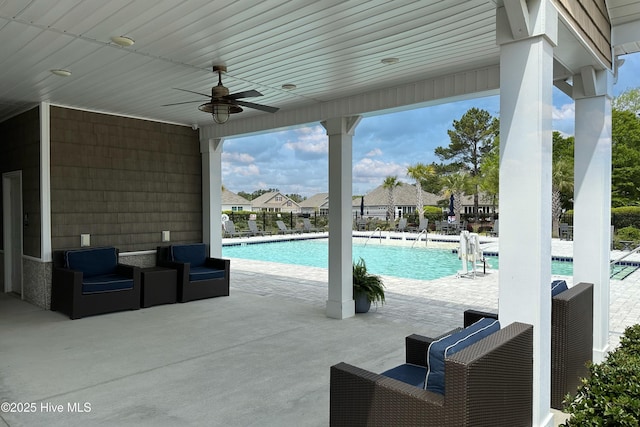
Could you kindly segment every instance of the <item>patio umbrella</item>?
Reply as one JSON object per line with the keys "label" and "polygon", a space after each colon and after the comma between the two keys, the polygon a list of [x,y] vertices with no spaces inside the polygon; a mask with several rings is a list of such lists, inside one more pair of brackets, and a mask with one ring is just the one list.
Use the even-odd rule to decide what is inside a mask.
{"label": "patio umbrella", "polygon": [[455,216],[454,205],[454,196],[455,195],[451,194],[449,204],[449,216]]}
{"label": "patio umbrella", "polygon": [[361,197],[360,210],[360,212],[361,218],[364,214],[364,196]]}

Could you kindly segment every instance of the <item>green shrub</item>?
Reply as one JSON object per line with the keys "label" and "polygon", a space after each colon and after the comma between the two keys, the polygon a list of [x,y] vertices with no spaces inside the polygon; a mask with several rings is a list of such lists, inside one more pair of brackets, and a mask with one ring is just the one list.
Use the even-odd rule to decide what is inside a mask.
{"label": "green shrub", "polygon": [[561,426],[570,427],[599,426],[614,426],[619,427],[640,425],[640,325],[635,325],[627,328],[621,339],[620,347],[610,353],[606,360],[599,364],[593,364],[589,365],[590,379],[583,379],[575,398],[570,402],[565,402],[566,409],[572,416]]}
{"label": "green shrub", "polygon": [[614,237],[614,249],[622,249],[623,245],[621,241],[628,241],[632,242],[631,244],[634,248],[640,245],[640,230],[632,226],[628,226],[617,230]]}
{"label": "green shrub", "polygon": [[623,207],[612,208],[611,212],[612,218],[612,223],[616,230],[626,227],[631,226],[638,228],[640,228],[640,207],[636,206],[627,206]]}
{"label": "green shrub", "polygon": [[444,216],[442,208],[434,206],[424,206],[424,215],[429,221],[429,227],[432,228],[431,225],[435,224],[435,221],[442,221],[444,218]]}

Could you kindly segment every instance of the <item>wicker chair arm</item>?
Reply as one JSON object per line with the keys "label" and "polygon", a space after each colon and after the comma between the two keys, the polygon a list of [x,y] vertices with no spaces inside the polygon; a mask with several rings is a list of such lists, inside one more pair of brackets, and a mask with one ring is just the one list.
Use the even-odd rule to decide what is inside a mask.
{"label": "wicker chair arm", "polygon": [[231,262],[227,259],[215,258],[206,258],[205,265],[206,267],[213,268],[215,269],[228,271],[230,263]]}
{"label": "wicker chair arm", "polygon": [[463,323],[465,328],[469,326],[482,318],[498,319],[498,313],[480,311],[478,310],[469,309],[469,310],[464,311],[464,319]]}
{"label": "wicker chair arm", "polygon": [[443,426],[441,422],[445,420],[444,397],[440,395],[407,384],[345,363],[340,363],[331,367],[330,390],[330,426],[347,426],[351,427],[364,425],[377,426],[409,426],[422,425]]}

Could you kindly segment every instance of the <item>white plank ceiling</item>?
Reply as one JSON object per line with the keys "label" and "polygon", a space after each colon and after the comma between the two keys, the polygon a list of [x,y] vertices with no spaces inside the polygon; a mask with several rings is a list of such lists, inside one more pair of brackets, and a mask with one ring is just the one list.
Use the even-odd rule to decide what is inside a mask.
{"label": "white plank ceiling", "polygon": [[[211,65],[224,64],[229,68],[222,82],[232,93],[252,89],[260,91],[264,96],[246,100],[287,110],[383,88],[498,64],[499,52],[495,42],[495,1],[483,0],[454,1],[322,0],[223,1],[219,0],[0,0],[0,122],[43,101],[79,108],[183,124],[211,125],[211,116],[197,110],[198,102],[170,107],[163,104],[206,99],[173,88],[208,93],[217,82]],[[607,1],[614,24],[640,20],[640,2],[627,0]],[[135,44],[127,49],[114,44],[109,38],[121,35],[135,39]],[[65,69],[73,73],[68,78],[51,75],[51,69]],[[400,59],[396,65],[383,65],[380,60],[391,57]],[[266,113],[246,108],[243,117]],[[297,90],[284,90],[282,84],[296,84]]]}

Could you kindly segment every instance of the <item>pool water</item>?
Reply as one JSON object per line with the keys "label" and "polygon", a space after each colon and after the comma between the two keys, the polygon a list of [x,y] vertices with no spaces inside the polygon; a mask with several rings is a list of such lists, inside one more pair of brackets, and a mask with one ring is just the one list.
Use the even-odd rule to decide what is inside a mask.
{"label": "pool water", "polygon": [[[360,258],[364,259],[370,272],[374,274],[425,280],[431,280],[448,276],[455,275],[462,267],[457,255],[449,249],[397,246],[375,245],[367,245],[354,243],[352,253],[354,261]],[[223,246],[222,251],[223,257],[239,258],[315,267],[328,268],[328,243],[326,239],[311,239],[280,242]],[[552,273],[556,275],[572,275],[572,263],[566,262],[552,261]],[[487,262],[493,269],[498,268],[498,257],[487,257]]]}

